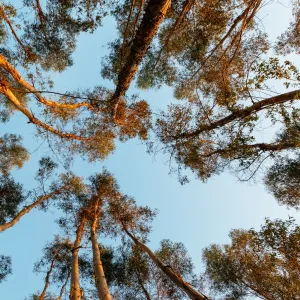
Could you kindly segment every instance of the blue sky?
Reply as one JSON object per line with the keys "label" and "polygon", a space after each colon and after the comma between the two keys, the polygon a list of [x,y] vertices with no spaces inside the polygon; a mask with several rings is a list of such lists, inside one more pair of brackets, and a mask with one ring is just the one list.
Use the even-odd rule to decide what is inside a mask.
{"label": "blue sky", "polygon": [[[159,213],[154,222],[149,244],[152,249],[157,248],[161,239],[168,238],[174,241],[180,241],[184,243],[193,259],[197,272],[201,272],[201,249],[211,243],[225,243],[229,241],[228,236],[229,231],[234,228],[258,228],[263,222],[265,217],[273,218],[286,218],[293,215],[300,224],[300,216],[294,211],[278,205],[271,195],[267,193],[263,185],[256,183],[242,183],[230,174],[225,173],[213,178],[206,183],[195,180],[192,174],[190,183],[183,186],[179,183],[175,175],[169,175],[168,157],[161,154],[153,156],[146,154],[146,146],[138,140],[131,140],[125,143],[118,143],[115,151],[106,161],[90,164],[77,158],[72,168],[75,173],[86,178],[95,172],[100,172],[103,166],[115,175],[123,192],[134,197],[139,205],[146,205],[158,209]],[[34,262],[43,255],[41,251],[46,242],[51,240],[53,235],[57,233],[57,227],[54,221],[57,216],[55,211],[44,212],[36,210],[26,216],[14,227],[1,234],[0,245],[0,254],[11,255],[13,263],[13,274],[5,282],[0,285],[0,299],[21,300],[32,293],[43,288],[43,276],[36,276],[32,271]],[[74,55],[74,66],[60,74],[56,74],[52,77],[55,82],[55,90],[60,91],[91,87],[100,84],[112,85],[107,81],[103,81],[100,74],[100,66],[101,58],[107,53],[106,44],[115,38],[114,21],[108,18],[102,27],[93,35],[87,34],[80,36],[77,49]],[[24,135],[24,144],[32,153],[31,158],[21,170],[14,170],[13,175],[29,190],[34,186],[33,178],[37,168],[37,160],[48,151],[46,145],[42,145],[38,150],[34,151],[41,143],[34,136],[34,129],[32,125],[27,125],[24,116],[17,114],[8,125],[1,124],[3,132],[18,133]],[[260,15],[267,31],[273,40],[287,26],[290,10],[277,3],[270,9],[262,11]],[[173,101],[172,92],[168,87],[157,91],[140,92],[140,95],[146,99],[154,110],[166,107],[167,103]],[[137,92],[133,86],[128,93]]]}

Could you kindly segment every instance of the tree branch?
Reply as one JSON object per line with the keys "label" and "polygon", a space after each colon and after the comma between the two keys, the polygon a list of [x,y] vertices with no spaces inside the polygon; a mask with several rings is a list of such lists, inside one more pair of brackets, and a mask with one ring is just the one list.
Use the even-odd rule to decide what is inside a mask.
{"label": "tree branch", "polygon": [[221,127],[237,119],[241,119],[267,108],[268,107],[284,103],[288,101],[299,100],[300,96],[300,90],[296,90],[291,92],[286,93],[266,99],[257,102],[251,106],[236,111],[224,118],[214,122],[210,124],[205,124],[201,126],[196,130],[192,132],[183,133],[177,136],[173,136],[173,139],[176,140],[183,138],[191,138],[197,136],[202,133],[205,132],[216,129],[216,128]]}

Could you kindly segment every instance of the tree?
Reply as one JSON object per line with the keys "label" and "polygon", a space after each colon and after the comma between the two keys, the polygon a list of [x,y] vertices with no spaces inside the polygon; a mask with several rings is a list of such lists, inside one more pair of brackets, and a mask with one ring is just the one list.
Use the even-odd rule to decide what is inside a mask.
{"label": "tree", "polygon": [[[175,87],[175,98],[186,100],[184,104],[171,104],[167,112],[161,112],[157,120],[155,131],[164,149],[179,165],[180,170],[184,167],[190,168],[202,181],[226,169],[235,171],[243,181],[250,179],[267,159],[284,152],[295,152],[299,147],[299,111],[295,102],[299,99],[299,73],[293,64],[286,60],[282,65],[277,58],[262,59],[270,47],[266,35],[261,32],[257,16],[263,1],[236,2],[228,1],[211,1],[203,3],[188,1],[177,1],[168,12],[149,48],[140,64],[137,81],[140,88],[160,87],[163,83]],[[115,75],[121,73],[123,56],[128,55],[130,47],[134,42],[128,38],[130,31],[133,36],[139,19],[140,1],[133,1],[120,11],[115,11],[116,18],[120,24],[119,29],[121,38],[111,44],[111,52],[103,69],[103,76],[117,80]],[[282,125],[272,140],[265,141],[258,138],[257,132],[262,121]],[[268,79],[278,79],[284,87],[297,87],[293,91],[274,96]],[[295,22],[289,32],[297,32],[297,5],[295,5]],[[180,179],[184,182],[187,178],[180,173]],[[290,38],[290,44],[298,39]],[[128,15],[127,22],[123,19]]]}
{"label": "tree", "polygon": [[71,286],[70,291],[70,299],[82,299],[82,292],[80,286],[79,259],[79,251],[84,238],[89,237],[92,245],[93,261],[95,280],[95,285],[97,289],[99,298],[104,299],[111,299],[110,294],[101,259],[101,247],[99,247],[98,242],[97,235],[101,233],[105,234],[109,234],[112,230],[106,225],[106,221],[104,208],[107,197],[116,197],[116,182],[109,172],[104,171],[104,172],[90,177],[90,184],[85,185],[83,189],[71,199],[67,199],[61,206],[65,213],[65,217],[59,220],[60,225],[64,227],[68,231],[76,230],[75,239],[72,248]]}
{"label": "tree", "polygon": [[[75,238],[72,248],[71,286],[70,299],[81,299],[82,295],[82,291],[80,287],[80,280],[78,260],[78,252],[82,247],[83,239],[89,236],[92,244],[95,280],[99,298],[110,298],[109,283],[106,278],[101,257],[101,252],[102,248],[98,247],[98,242],[97,235],[101,234],[107,236],[115,237],[119,235],[124,235],[137,245],[135,246],[143,251],[155,266],[159,268],[163,274],[157,275],[157,280],[164,283],[165,293],[168,292],[173,295],[183,295],[175,289],[180,289],[193,299],[206,299],[208,298],[194,289],[191,284],[184,280],[181,276],[185,276],[185,278],[194,279],[191,275],[192,265],[182,244],[173,244],[167,241],[163,241],[161,250],[156,254],[151,251],[144,243],[150,230],[149,222],[154,218],[155,212],[148,207],[141,207],[137,206],[134,200],[120,193],[118,185],[112,175],[106,171],[90,177],[90,183],[73,198],[67,199],[60,204],[66,215],[59,220],[59,224],[68,232],[76,231]],[[109,274],[113,277],[115,273],[114,270],[109,270]],[[120,265],[116,264],[116,270],[120,270]],[[141,280],[139,284],[141,288],[143,284]],[[173,265],[167,265],[168,262]]]}
{"label": "tree", "polygon": [[[67,294],[67,284],[69,283],[71,275],[72,255],[72,245],[71,241],[67,238],[63,238],[56,235],[51,243],[47,243],[43,250],[43,257],[35,263],[34,272],[39,273],[46,273],[44,287],[42,291],[34,294],[32,296],[39,300],[48,299],[47,297],[52,297],[56,300],[61,300],[63,296]],[[89,258],[85,255],[80,255],[78,261],[80,272],[83,278],[87,281],[91,280],[93,274],[92,270],[93,268],[90,263]],[[59,287],[59,294],[60,295],[56,296],[48,291],[49,287],[54,284]]]}
{"label": "tree", "polygon": [[[1,113],[3,121],[7,121],[14,112],[18,111],[25,115],[29,123],[34,124],[38,130],[39,136],[51,143],[52,149],[65,146],[69,152],[87,155],[90,160],[103,159],[115,149],[114,140],[118,138],[124,140],[138,136],[142,139],[147,139],[147,133],[151,126],[148,104],[144,101],[137,102],[135,98],[128,99],[128,109],[123,116],[122,126],[117,126],[112,118],[112,105],[110,99],[113,93],[105,88],[99,86],[82,91],[78,91],[61,93],[52,91],[52,81],[47,79],[46,74],[42,71],[50,69],[57,71],[61,71],[71,64],[71,55],[75,49],[77,36],[82,32],[93,32],[101,23],[102,18],[107,14],[106,10],[114,3],[109,1],[104,4],[100,1],[60,1],[52,0],[46,1],[45,10],[39,0],[25,0],[23,10],[23,15],[18,15],[14,6],[9,4],[1,5],[1,16],[8,27],[2,26],[3,31],[1,37],[4,44],[0,52],[0,75]],[[17,46],[6,48],[7,40],[10,35]],[[27,9],[35,11],[33,19],[27,18]],[[15,24],[14,18],[23,25],[23,32],[20,28],[19,24]],[[45,93],[51,94],[52,99],[44,98]],[[38,106],[31,107],[33,101],[37,102]],[[71,131],[66,131],[64,127],[68,127]],[[133,114],[134,109],[138,109],[137,113]],[[36,73],[32,67],[36,67]],[[70,154],[65,156],[71,158]]]}
{"label": "tree", "polygon": [[[116,89],[112,97],[111,101],[114,106],[114,118],[118,124],[120,118],[118,108],[121,98],[127,91],[133,78],[137,71],[138,67],[141,62],[157,31],[160,24],[163,20],[171,4],[170,0],[159,1],[155,0],[150,0],[147,5],[145,11],[143,18],[132,42],[128,55],[125,59],[123,65],[118,74],[118,77]],[[129,16],[128,23],[130,20],[131,14]],[[121,116],[123,118],[124,111]]]}
{"label": "tree", "polygon": [[234,230],[230,232],[231,245],[213,245],[203,250],[203,259],[205,266],[205,273],[211,285],[213,291],[219,295],[228,299],[246,299],[250,295],[254,295],[264,299],[298,299],[299,295],[299,275],[300,269],[299,254],[300,246],[299,242],[300,228],[292,218],[286,221],[276,220],[274,221],[266,220],[260,231],[248,230]]}
{"label": "tree", "polygon": [[[136,244],[127,242],[114,251],[113,269],[114,279],[112,289],[116,291],[117,299],[187,299],[185,294],[159,269],[155,265],[146,253],[141,250]],[[196,285],[196,277],[193,271],[193,265],[185,247],[182,243],[173,243],[169,240],[162,240],[160,247],[154,254],[178,274],[191,281],[193,285]]]}
{"label": "tree", "polygon": [[[251,96],[245,94],[245,98],[238,99],[233,103],[221,108],[218,104],[206,104],[200,99],[186,105],[171,105],[167,114],[157,120],[156,132],[160,140],[165,146],[164,148],[181,167],[189,168],[196,173],[197,177],[206,180],[211,176],[227,169],[232,170],[243,180],[249,180],[268,158],[272,158],[284,153],[297,153],[299,146],[299,110],[296,104],[300,95],[299,90],[289,92],[247,104],[246,98]],[[251,80],[253,85],[260,85],[265,81],[272,78],[276,79],[283,78],[300,80],[298,71],[287,61],[281,65],[278,59],[270,59],[270,61],[259,64],[255,67],[257,72]],[[259,126],[260,122],[275,124],[280,126],[273,139],[269,141],[260,140],[256,131]]]}
{"label": "tree", "polygon": [[0,226],[1,226],[6,223],[8,219],[14,218],[17,214],[19,205],[23,202],[25,198],[22,185],[18,183],[15,182],[14,179],[7,176],[1,176],[0,179],[0,193],[1,197],[0,204]]}
{"label": "tree", "polygon": [[286,55],[293,52],[293,51],[298,54],[299,54],[300,48],[300,41],[299,37],[300,25],[299,16],[300,18],[300,12],[299,5],[296,1],[292,1],[293,9],[293,17],[294,17],[293,21],[291,21],[289,26],[285,33],[281,35],[278,39],[277,44],[275,48],[278,54]]}
{"label": "tree", "polygon": [[265,184],[270,192],[271,192],[280,204],[282,204],[299,209],[300,201],[300,155],[293,158],[285,157],[287,158],[282,157],[276,161],[274,165],[269,168],[266,175],[265,180]]}
{"label": "tree", "polygon": [[44,300],[49,286],[51,282],[50,276],[54,282],[61,284],[60,298],[62,298],[66,285],[70,277],[71,269],[70,271],[71,263],[71,245],[70,241],[66,240],[61,240],[57,235],[53,242],[47,245],[44,249],[44,254],[43,258],[36,263],[34,269],[35,272],[41,272],[48,264],[48,268],[46,272],[44,288],[37,298],[40,300]]}
{"label": "tree", "polygon": [[156,213],[148,207],[141,207],[137,206],[135,200],[121,194],[118,198],[108,199],[109,203],[108,212],[111,216],[119,230],[123,231],[129,239],[131,239],[141,250],[145,252],[157,267],[180,289],[192,299],[208,299],[206,296],[194,289],[192,285],[183,279],[180,274],[173,270],[171,266],[166,265],[145,243],[147,236],[150,231],[149,223],[154,217]]}
{"label": "tree", "polygon": [[[104,171],[103,173],[97,174],[90,178],[91,184],[91,194],[89,197],[89,202],[85,208],[90,228],[90,237],[92,245],[93,253],[93,258],[95,278],[95,282],[98,292],[99,299],[108,300],[112,299],[108,286],[103,266],[101,259],[101,249],[98,244],[97,234],[103,231],[103,223],[105,223],[103,216],[105,212],[103,210],[107,198],[113,198],[118,196],[117,191],[117,185],[115,180],[110,173]],[[108,231],[104,232],[105,234],[109,234],[109,228]]]}

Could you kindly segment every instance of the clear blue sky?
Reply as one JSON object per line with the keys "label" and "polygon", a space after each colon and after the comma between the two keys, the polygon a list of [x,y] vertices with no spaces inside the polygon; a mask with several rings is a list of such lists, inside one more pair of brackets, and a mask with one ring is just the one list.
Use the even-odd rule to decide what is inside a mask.
{"label": "clear blue sky", "polygon": [[[180,241],[184,243],[193,259],[197,271],[201,272],[201,249],[211,243],[225,243],[229,241],[228,236],[229,231],[234,228],[258,228],[263,222],[265,217],[273,218],[286,218],[290,215],[295,217],[300,224],[300,218],[294,210],[288,210],[278,205],[259,183],[239,183],[236,178],[229,174],[223,174],[212,179],[206,184],[192,178],[190,183],[183,186],[178,182],[176,176],[169,176],[168,157],[161,154],[154,157],[147,154],[145,145],[136,139],[125,143],[118,143],[116,151],[107,160],[90,165],[78,158],[72,168],[79,176],[87,177],[95,172],[99,172],[104,166],[115,175],[123,192],[134,197],[139,205],[146,205],[158,209],[159,213],[153,224],[153,231],[150,236],[151,241],[149,245],[153,249],[157,248],[161,239],[168,238],[174,241]],[[13,263],[13,274],[5,282],[0,285],[0,299],[15,300],[22,300],[31,293],[43,288],[43,276],[36,276],[32,271],[34,262],[43,255],[41,251],[46,242],[51,240],[53,235],[57,233],[57,227],[54,221],[57,217],[54,211],[45,213],[35,210],[25,217],[14,227],[1,234],[0,241],[0,254],[11,255]],[[54,75],[55,89],[60,91],[91,87],[98,84],[105,84],[112,86],[109,82],[101,80],[100,67],[101,58],[107,53],[106,44],[114,39],[115,35],[113,19],[107,19],[102,27],[93,35],[82,35],[79,39],[78,46],[74,56],[74,66],[61,74]],[[40,143],[34,136],[34,129],[32,125],[27,125],[24,117],[18,113],[8,125],[1,124],[3,132],[10,132],[23,134],[25,144],[32,153],[31,159],[25,164],[24,168],[13,172],[16,178],[29,190],[34,184],[32,179],[36,171],[38,159],[48,151],[45,145],[34,152]],[[271,11],[266,10],[260,13],[267,31],[273,39],[286,27],[290,10],[276,3]],[[172,101],[172,91],[166,87],[160,90],[140,93],[151,105],[154,111]],[[136,92],[133,86],[129,92]]]}

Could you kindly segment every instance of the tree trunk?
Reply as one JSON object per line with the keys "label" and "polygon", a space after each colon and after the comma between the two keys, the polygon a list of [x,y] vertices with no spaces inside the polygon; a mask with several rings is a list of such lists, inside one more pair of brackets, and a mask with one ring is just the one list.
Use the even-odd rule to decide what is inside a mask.
{"label": "tree trunk", "polygon": [[134,39],[126,62],[124,66],[120,72],[118,76],[118,81],[116,89],[111,101],[115,106],[114,118],[116,115],[117,107],[121,97],[125,94],[129,87],[132,80],[138,69],[138,67],[141,62],[157,31],[167,12],[167,11],[171,4],[171,0],[150,0],[147,6],[142,20]]}
{"label": "tree trunk", "polygon": [[39,300],[44,300],[46,292],[49,286],[50,282],[50,276],[54,267],[55,261],[55,256],[54,254],[54,258],[53,258],[49,269],[46,275],[45,279],[45,283],[44,288],[40,296],[39,295]]}
{"label": "tree trunk", "polygon": [[61,190],[58,190],[46,195],[39,197],[39,199],[28,206],[25,206],[16,216],[13,220],[4,224],[0,225],[0,232],[4,231],[13,226],[26,214],[30,212],[32,209],[36,207],[40,204],[53,196],[61,193]]}
{"label": "tree trunk", "polygon": [[72,251],[72,258],[71,277],[70,296],[70,300],[80,300],[82,297],[82,292],[80,287],[79,272],[78,255],[80,247],[82,236],[84,229],[86,221],[87,220],[83,217],[82,217],[78,225],[76,232],[76,238]]}
{"label": "tree trunk", "polygon": [[96,223],[97,219],[96,219],[91,226],[91,240],[93,252],[93,259],[95,278],[95,282],[99,297],[102,300],[110,300],[112,299],[108,288],[106,280],[102,263],[101,258],[101,256],[98,244],[96,233]]}
{"label": "tree trunk", "polygon": [[166,266],[151,250],[151,249],[141,242],[133,235],[129,232],[125,226],[123,224],[123,229],[126,233],[135,243],[137,245],[145,252],[148,254],[151,259],[160,270],[176,285],[192,299],[195,300],[208,300],[209,298],[195,290],[189,283],[185,281],[179,276],[175,273],[174,272],[170,266]]}

